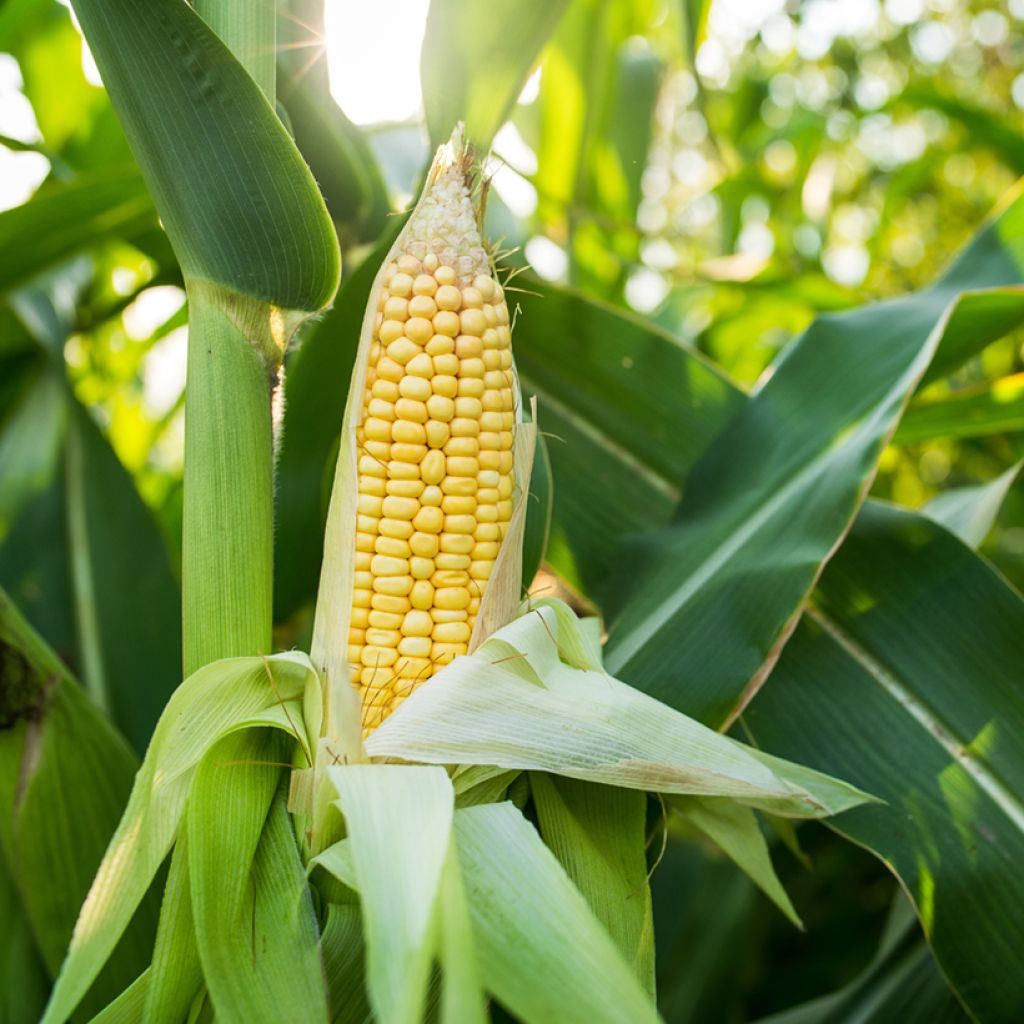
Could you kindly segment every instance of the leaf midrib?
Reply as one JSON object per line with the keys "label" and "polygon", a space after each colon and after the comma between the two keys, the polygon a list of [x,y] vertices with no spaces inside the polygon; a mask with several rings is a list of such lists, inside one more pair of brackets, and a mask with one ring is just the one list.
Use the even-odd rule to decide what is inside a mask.
{"label": "leaf midrib", "polygon": [[917,694],[912,686],[874,656],[826,613],[817,607],[808,607],[803,614],[813,621],[853,659],[861,669],[910,715],[931,739],[943,749],[950,757],[999,808],[1020,832],[1024,832],[1024,803],[984,760],[970,750],[970,741],[963,738],[954,727]]}

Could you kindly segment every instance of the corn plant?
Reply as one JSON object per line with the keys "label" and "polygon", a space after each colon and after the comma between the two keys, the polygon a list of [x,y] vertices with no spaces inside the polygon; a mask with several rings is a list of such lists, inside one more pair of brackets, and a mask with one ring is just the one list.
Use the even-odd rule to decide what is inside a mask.
{"label": "corn plant", "polygon": [[[147,688],[132,659],[119,674],[97,602],[83,602],[85,690],[13,601],[0,591],[3,900],[10,922],[3,967],[21,995],[8,1001],[10,1020],[213,1021],[644,1021],[689,1019],[662,958],[658,889],[662,857],[682,834],[718,851],[798,929],[802,917],[774,868],[768,838],[800,851],[794,823],[817,820],[884,860],[911,898],[894,904],[887,934],[870,972],[793,1019],[832,1020],[870,1003],[895,1020],[913,1012],[1009,1021],[1024,1002],[1019,891],[1008,891],[1023,841],[1012,730],[1022,710],[1015,672],[1024,632],[1021,596],[976,552],[1019,468],[972,492],[950,492],[923,514],[865,497],[881,457],[917,389],[955,370],[1021,322],[1020,197],[1014,193],[934,286],[902,298],[818,318],[781,356],[752,395],[662,327],[531,277],[489,232],[489,149],[550,36],[562,47],[587,5],[532,2],[509,8],[433,0],[423,66],[432,153],[408,210],[385,219],[369,150],[350,123],[324,128],[323,98],[277,45],[316,5],[255,5],[229,0],[75,0],[73,5],[146,188],[118,176],[84,194],[71,185],[0,216],[0,248],[24,247],[24,269],[7,269],[12,311],[31,334],[53,309],[28,280],[52,258],[32,241],[32,217],[131,201],[118,230],[166,234],[189,301],[180,629],[151,658],[179,682],[144,719],[125,714],[124,678]],[[37,414],[60,424],[71,542],[88,555],[103,512],[76,495],[121,469],[61,376]],[[356,270],[342,279],[338,222],[373,244]],[[308,600],[309,640],[276,645],[273,628]],[[530,590],[541,562],[562,581],[561,598]],[[983,948],[976,938],[995,921],[1000,932]],[[131,595],[131,567],[113,585]]]}

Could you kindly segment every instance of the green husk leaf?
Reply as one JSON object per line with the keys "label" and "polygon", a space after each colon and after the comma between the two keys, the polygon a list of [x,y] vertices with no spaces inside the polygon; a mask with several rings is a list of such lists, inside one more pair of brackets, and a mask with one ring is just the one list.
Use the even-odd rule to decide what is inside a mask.
{"label": "green husk leaf", "polygon": [[207,755],[195,775],[188,810],[189,861],[196,939],[206,982],[218,1018],[269,1024],[291,1019],[323,1024],[329,1020],[326,986],[318,946],[319,934],[308,885],[282,795],[275,800],[282,776],[281,758],[287,756],[287,741],[276,732],[247,730],[222,739]]}
{"label": "green husk leaf", "polygon": [[358,904],[354,903],[329,903],[321,937],[322,953],[333,1015],[331,1024],[367,1024],[373,1019],[364,987],[365,953],[361,915]]}
{"label": "green husk leaf", "polygon": [[137,979],[114,1000],[98,1014],[91,1019],[90,1024],[135,1024],[142,1018],[150,980],[150,969],[146,969]]}
{"label": "green husk leaf", "polygon": [[149,970],[143,1010],[139,1018],[145,1024],[175,1024],[185,1018],[194,999],[203,987],[203,975],[195,943],[188,861],[187,829],[182,829],[173,851],[165,889],[152,964]]}
{"label": "green husk leaf", "polygon": [[443,972],[440,1024],[484,1024],[488,1020],[486,996],[481,984],[474,939],[456,847],[451,843],[442,875],[440,894],[440,938],[438,955]]}
{"label": "green husk leaf", "polygon": [[483,983],[515,1016],[528,1024],[609,1024],[657,1022],[657,1012],[616,946],[536,832],[510,802],[463,809],[455,812],[455,836]]}
{"label": "green husk leaf", "polygon": [[[595,669],[577,668],[563,661],[560,652],[589,658],[589,638],[569,608],[547,601],[505,627],[472,654],[458,659],[411,695],[365,742],[370,756],[439,764],[486,764],[508,769],[532,769],[634,789],[687,794],[730,796],[743,802],[766,802],[774,812],[815,818],[832,812],[834,805],[862,803],[868,797],[836,780],[826,779],[798,766],[784,766],[794,783],[782,777],[767,757],[725,737]],[[532,680],[509,668],[518,657],[535,674]]]}
{"label": "green husk leaf", "polygon": [[145,759],[137,775],[128,804],[82,908],[44,1019],[47,1024],[66,1020],[110,955],[175,839],[197,765],[220,738],[246,727],[271,725],[296,735],[280,703],[300,698],[313,673],[307,657],[294,652],[265,658],[228,659],[208,665],[193,674],[176,690],[155,731]]}
{"label": "green husk leaf", "polygon": [[533,772],[531,784],[541,835],[619,948],[650,997],[655,994],[653,921],[646,855],[645,819],[647,799],[642,793]]}
{"label": "green husk leaf", "polygon": [[[366,980],[369,997],[381,1024],[414,1024],[421,1020],[434,950],[439,888],[450,841],[455,794],[445,771],[435,767],[380,765],[351,765],[327,770],[339,796],[338,804],[345,817],[351,861],[351,878],[341,878],[359,891],[363,913],[367,965]],[[313,861],[331,870],[332,858],[322,857]]]}
{"label": "green husk leaf", "polygon": [[803,925],[775,872],[766,842],[753,810],[726,800],[699,797],[679,798],[673,797],[670,804],[676,812],[706,835],[730,857],[780,909],[792,923],[802,930]]}

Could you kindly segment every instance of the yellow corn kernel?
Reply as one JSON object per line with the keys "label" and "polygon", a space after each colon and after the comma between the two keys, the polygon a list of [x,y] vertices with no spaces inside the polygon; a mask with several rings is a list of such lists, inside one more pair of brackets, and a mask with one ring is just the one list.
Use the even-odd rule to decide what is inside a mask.
{"label": "yellow corn kernel", "polygon": [[354,398],[362,417],[357,427],[357,522],[353,604],[348,641],[354,681],[362,689],[364,731],[374,728],[420,684],[456,657],[466,654],[484,591],[511,519],[514,491],[512,455],[516,392],[509,345],[509,314],[503,290],[491,274],[460,163],[454,162],[427,186],[439,190],[436,203],[416,208],[403,239],[403,250],[385,270],[375,304],[376,314],[362,393]]}

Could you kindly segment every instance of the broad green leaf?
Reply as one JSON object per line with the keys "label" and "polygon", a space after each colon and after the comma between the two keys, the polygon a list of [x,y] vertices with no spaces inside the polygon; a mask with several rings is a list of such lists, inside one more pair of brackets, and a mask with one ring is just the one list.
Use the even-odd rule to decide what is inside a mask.
{"label": "broad green leaf", "polygon": [[474,3],[470,0],[433,0],[430,6],[421,59],[421,73],[427,124],[433,147],[446,142],[457,122],[464,121],[468,137],[484,151],[490,146],[494,136],[509,115],[537,57],[568,6],[568,0],[502,0],[493,4]]}
{"label": "broad green leaf", "polygon": [[[523,385],[538,396],[540,428],[548,435],[554,486],[553,528],[547,559],[558,572],[593,599],[615,599],[622,583],[609,575],[617,547],[627,535],[668,524],[689,468],[744,403],[743,393],[671,334],[638,318],[616,314],[583,297],[529,279],[517,301],[521,308],[514,344]],[[1012,196],[1010,206],[994,224],[983,230],[923,303],[941,306],[959,289],[1018,280],[1012,245],[1023,204]],[[950,372],[1020,320],[1020,297],[1016,292],[988,292],[982,308],[972,307],[973,319],[961,317],[949,324],[925,380],[936,379]],[[868,309],[820,319],[812,336],[834,338],[840,327],[852,352],[859,351],[862,316]],[[741,572],[729,584],[736,593],[761,577]],[[713,662],[721,666],[731,661],[730,650],[718,649]],[[707,473],[716,473],[722,453],[708,457]],[[742,659],[749,645],[745,642],[734,648]],[[795,430],[803,419],[791,416]]]}
{"label": "broad green leaf", "polygon": [[[18,613],[6,595],[0,592],[0,779],[0,845],[6,869],[41,958],[49,974],[54,977],[63,959],[78,912],[127,798],[137,762],[129,747],[89,700],[58,659]],[[155,924],[155,907],[147,899],[132,922],[117,957],[89,995],[88,1006],[95,1011],[128,985],[147,965]],[[146,892],[144,885],[134,903],[138,906]],[[111,938],[112,949],[121,932]]]}
{"label": "broad green leaf", "polygon": [[830,825],[876,853],[897,873],[912,899],[940,966],[972,1014],[981,1020],[1011,1020],[1024,1000],[1024,979],[1016,968],[1024,938],[1024,908],[1016,875],[1024,852],[1024,750],[1016,739],[1024,727],[1019,667],[1024,659],[1024,601],[991,567],[940,526],[909,511],[874,504],[867,507],[819,585],[816,609],[797,631],[772,674],[772,681],[743,718],[756,739],[770,750],[843,777],[881,797],[887,803],[855,808]]}
{"label": "broad green leaf", "polygon": [[553,519],[548,558],[559,572],[597,597],[606,593],[611,552],[625,534],[666,522],[678,498],[678,487],[697,458],[743,402],[743,396],[717,369],[666,331],[574,292],[529,278],[515,301],[520,308],[513,343],[523,388],[538,399],[538,426],[546,437],[553,478]]}
{"label": "broad green leaf", "polygon": [[551,1021],[580,1024],[656,1021],[658,1016],[640,984],[615,945],[536,832],[513,805],[506,802],[456,811],[454,832],[484,984],[524,1024],[546,1024]]}
{"label": "broad green leaf", "polygon": [[537,773],[531,775],[531,788],[542,837],[615,942],[648,994],[654,996],[654,939],[647,865],[645,823],[647,798],[641,793]]}
{"label": "broad green leaf", "polygon": [[82,681],[138,751],[144,751],[160,714],[180,680],[181,649],[180,594],[160,530],[138,493],[133,480],[85,408],[71,398],[63,467],[68,565]]}
{"label": "broad green leaf", "polygon": [[129,239],[156,226],[156,212],[137,169],[133,167],[113,167],[82,174],[71,182],[43,188],[25,204],[0,213],[0,292],[7,291],[46,269],[104,241],[113,238]]}
{"label": "broad green leaf", "polygon": [[181,637],[179,592],[162,534],[128,474],[88,413],[63,387],[51,380],[61,403],[55,415],[65,420],[61,451],[42,492],[23,507],[0,547],[0,581],[24,607],[27,617],[78,671],[87,688],[140,753],[144,750],[159,714],[180,678]]}
{"label": "broad green leaf", "polygon": [[1024,431],[1024,374],[1016,374],[978,387],[955,392],[947,397],[912,403],[893,437],[893,443],[906,444],[943,438],[983,437],[994,434]]}
{"label": "broad green leaf", "polygon": [[362,904],[367,963],[366,988],[381,1024],[415,1024],[421,1019],[434,949],[438,894],[451,836],[454,794],[446,773],[439,767],[388,765],[351,765],[327,770],[339,794],[338,804],[345,817],[354,879]]}
{"label": "broad green leaf", "polygon": [[780,358],[763,387],[752,397],[694,467],[674,525],[622,548],[618,583],[605,607],[610,616],[606,661],[610,672],[701,720],[718,725],[732,721],[758,689],[792,631],[818,575],[855,516],[883,450],[907,402],[934,360],[964,359],[1024,317],[1024,290],[963,291],[1014,283],[1022,275],[1013,261],[1018,221],[1024,214],[1024,201],[1019,199],[978,238],[933,290],[819,319]]}
{"label": "broad green leaf", "polygon": [[282,759],[289,755],[286,738],[268,730],[246,731],[224,738],[210,750],[197,770],[190,794],[187,818],[190,878],[196,940],[206,984],[218,1019],[273,1023],[290,1019],[326,1024],[329,1019],[326,987],[318,944],[319,935],[306,875],[297,849],[294,831],[282,797],[273,799],[282,779]]}
{"label": "broad green leaf", "polygon": [[744,803],[770,803],[773,809],[801,817],[835,813],[866,798],[838,781],[788,765],[801,775],[801,784],[793,784],[754,752],[597,670],[583,670],[563,661],[555,638],[565,636],[582,647],[582,637],[573,631],[573,612],[556,613],[557,604],[550,601],[498,631],[473,654],[457,659],[416,691],[365,740],[368,755],[437,764],[483,764],[509,769],[533,769],[632,789],[691,794],[730,796]]}
{"label": "broad green leaf", "polygon": [[144,761],[135,778],[130,799],[82,908],[44,1020],[48,1022],[66,1021],[109,956],[172,845],[187,802],[191,782],[198,764],[214,744],[226,735],[253,726],[270,725],[295,735],[294,723],[301,722],[302,691],[316,679],[307,658],[297,654],[281,654],[266,659],[244,658],[212,663],[188,677],[175,692],[157,726]]}
{"label": "broad green leaf", "polygon": [[[130,0],[75,0],[74,8],[186,277],[288,310],[316,311],[328,302],[336,289],[339,267],[337,241],[321,197],[310,172],[262,92],[207,24],[181,0],[156,0],[141,7]],[[255,323],[255,306],[235,312],[250,331],[273,330],[269,320]],[[150,83],[146,90],[136,87],[141,80]]]}
{"label": "broad green leaf", "polygon": [[672,808],[686,820],[706,835],[732,859],[778,907],[794,925],[802,929],[802,923],[774,870],[766,841],[753,811],[729,801],[697,797],[681,798],[677,797],[672,800]]}
{"label": "broad green leaf", "polygon": [[1009,491],[1016,481],[1024,462],[1019,462],[986,484],[956,488],[946,491],[929,501],[921,510],[925,515],[941,524],[968,545],[975,548],[979,547],[994,525],[1000,509]]}
{"label": "broad green leaf", "polygon": [[285,416],[276,475],[274,614],[279,619],[293,614],[302,604],[315,596],[323,552],[323,537],[338,440],[364,313],[375,276],[404,219],[396,217],[386,236],[343,283],[334,306],[322,320],[311,323],[301,332],[299,348],[287,359],[285,379]]}
{"label": "broad green leaf", "polygon": [[897,1020],[902,1024],[965,1024],[969,1019],[944,981],[926,944],[922,939],[909,904],[900,896],[888,923],[875,959],[854,981],[841,990],[760,1020],[756,1024],[886,1024]]}
{"label": "broad green leaf", "polygon": [[16,465],[9,465],[12,486],[4,491],[17,515],[6,532],[0,521],[0,580],[24,607],[26,615],[76,670],[90,693],[140,753],[144,751],[157,719],[180,678],[181,643],[180,594],[162,534],[126,470],[92,418],[63,379],[63,365],[52,366],[42,352],[61,351],[71,328],[50,295],[41,289],[21,290],[13,303],[36,343],[32,370],[36,380],[30,391],[21,395],[0,438],[0,452],[7,451],[31,479],[17,480]]}

